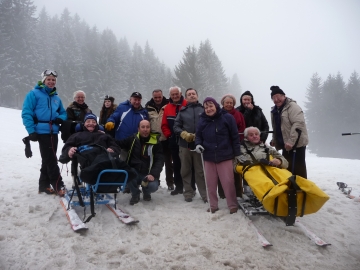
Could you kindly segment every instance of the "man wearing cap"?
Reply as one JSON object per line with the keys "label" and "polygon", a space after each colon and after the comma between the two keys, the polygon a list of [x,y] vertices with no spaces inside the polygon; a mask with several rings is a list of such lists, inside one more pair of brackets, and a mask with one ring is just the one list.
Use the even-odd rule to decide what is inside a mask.
{"label": "man wearing cap", "polygon": [[138,92],[133,92],[130,98],[131,99],[119,104],[115,111],[108,119],[105,125],[105,129],[108,131],[115,129],[115,139],[119,140],[124,139],[132,135],[137,132],[138,125],[141,120],[148,119],[148,113],[146,109],[141,106],[142,95]]}
{"label": "man wearing cap", "polygon": [[179,154],[181,162],[181,175],[183,180],[184,192],[183,194],[186,202],[191,202],[194,195],[194,190],[191,185],[192,173],[193,169],[195,173],[195,180],[198,190],[203,201],[207,203],[207,198],[204,174],[202,163],[201,156],[194,151],[190,151],[195,149],[195,137],[196,127],[199,120],[200,116],[204,111],[203,106],[198,101],[197,91],[191,87],[185,91],[185,97],[187,102],[186,106],[182,107],[175,120],[174,127],[173,126],[174,132],[179,138]]}
{"label": "man wearing cap", "polygon": [[173,167],[172,162],[171,151],[169,145],[169,140],[166,138],[161,129],[161,125],[165,107],[170,101],[164,97],[161,89],[155,89],[152,93],[152,99],[146,103],[145,107],[148,111],[151,127],[151,133],[158,133],[161,135],[159,139],[163,149],[163,153],[165,162],[165,168],[166,182],[169,190],[174,190],[174,186]]}
{"label": "man wearing cap", "polygon": [[[291,171],[294,165],[293,174],[298,175],[307,179],[307,174],[305,158],[306,146],[308,143],[308,135],[303,111],[299,105],[297,105],[296,101],[288,98],[279,86],[270,86],[271,93],[271,97],[275,105],[271,111],[271,117],[273,132],[273,137],[270,145],[275,147],[278,150],[283,149],[282,154],[289,163],[288,170]],[[299,136],[298,144],[296,145],[296,149],[294,147]],[[293,161],[294,154],[294,150],[296,150],[295,159]],[[300,138],[297,130],[301,131]]]}

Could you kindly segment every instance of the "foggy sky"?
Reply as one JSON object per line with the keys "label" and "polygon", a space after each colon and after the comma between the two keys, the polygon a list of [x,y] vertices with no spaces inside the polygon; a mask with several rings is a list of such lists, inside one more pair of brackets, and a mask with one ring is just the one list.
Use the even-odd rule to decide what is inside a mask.
{"label": "foggy sky", "polygon": [[[226,75],[230,78],[234,73],[238,74],[243,91],[249,90],[253,93],[256,104],[263,108],[264,114],[268,117],[272,103],[269,89],[271,85],[279,85],[288,96],[294,99],[304,108],[305,94],[312,75],[317,72],[324,81],[328,75],[341,73],[346,83],[354,69],[360,74],[360,0],[303,0],[299,1],[275,0],[258,1],[254,0],[159,0],[143,1],[104,0],[100,1],[70,0],[53,1],[45,0],[33,0],[39,13],[44,6],[50,16],[60,15],[67,6],[72,16],[76,13],[92,27],[96,25],[100,31],[110,28],[118,38],[126,37],[131,47],[136,41],[142,48],[148,40],[158,58],[172,69],[179,63],[187,46],[194,45],[198,48],[201,41],[210,40],[214,50],[222,62]],[[238,99],[241,94],[235,93]],[[200,97],[201,101],[206,97]]]}

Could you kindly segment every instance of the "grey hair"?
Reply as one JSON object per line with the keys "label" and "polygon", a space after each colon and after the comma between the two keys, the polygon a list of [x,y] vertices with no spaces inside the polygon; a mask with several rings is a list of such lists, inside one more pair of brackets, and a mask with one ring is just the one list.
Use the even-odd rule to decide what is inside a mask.
{"label": "grey hair", "polygon": [[172,86],[171,88],[170,86],[169,93],[170,95],[171,90],[178,89],[179,93],[181,93],[181,88],[177,86]]}
{"label": "grey hair", "polygon": [[245,138],[249,135],[248,134],[249,129],[256,129],[258,132],[260,136],[260,131],[257,127],[249,126],[251,127],[247,127],[244,131],[244,136]]}
{"label": "grey hair", "polygon": [[76,95],[79,93],[83,93],[85,98],[86,98],[86,96],[85,92],[81,90],[78,90],[74,92],[73,95],[73,99],[75,100]]}

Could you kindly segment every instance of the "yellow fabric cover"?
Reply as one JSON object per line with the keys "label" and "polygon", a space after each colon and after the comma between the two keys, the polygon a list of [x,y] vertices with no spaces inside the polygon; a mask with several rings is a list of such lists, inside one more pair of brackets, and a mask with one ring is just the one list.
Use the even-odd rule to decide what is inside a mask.
{"label": "yellow fabric cover", "polygon": [[[255,165],[250,168],[244,173],[243,177],[247,182],[254,193],[254,194],[263,205],[266,210],[272,214],[275,214],[275,199],[278,198],[278,204],[276,216],[288,216],[288,200],[286,191],[289,187],[291,182],[288,179],[293,175],[287,170],[269,166],[265,166],[270,175],[279,183],[275,186],[272,181],[261,168],[260,165]],[[299,176],[296,176],[296,183],[302,191],[297,191],[297,216],[301,216],[304,194],[306,192],[306,197],[304,215],[317,212],[325,203],[330,197],[325,193],[313,182]],[[242,175],[243,166],[239,164],[236,167],[236,171]],[[268,195],[264,196],[268,191]]]}

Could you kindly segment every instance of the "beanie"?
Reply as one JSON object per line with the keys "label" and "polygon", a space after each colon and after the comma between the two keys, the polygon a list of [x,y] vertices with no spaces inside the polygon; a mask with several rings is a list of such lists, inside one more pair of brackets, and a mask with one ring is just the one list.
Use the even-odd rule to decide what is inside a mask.
{"label": "beanie", "polygon": [[206,102],[211,102],[217,107],[221,107],[219,105],[214,98],[210,97],[206,97],[203,102],[204,105]]}
{"label": "beanie", "polygon": [[225,97],[226,98],[228,97],[232,99],[234,104],[232,105],[235,106],[236,104],[236,98],[231,94],[228,94],[224,95],[221,99],[221,103],[220,101],[221,105],[225,105],[224,104]]}
{"label": "beanie", "polygon": [[104,99],[104,102],[106,100],[110,100],[112,104],[113,102],[114,104],[114,99],[115,101],[114,97],[107,95],[106,95]]}
{"label": "beanie", "polygon": [[273,95],[280,94],[285,95],[285,94],[282,89],[281,90],[279,86],[272,86],[270,87],[271,93],[271,97],[272,99]]}
{"label": "beanie", "polygon": [[243,96],[250,96],[251,98],[251,104],[255,106],[254,98],[253,97],[252,93],[248,90],[246,91],[241,95],[240,100],[240,104],[243,105],[242,100]]}
{"label": "beanie", "polygon": [[89,113],[87,114],[86,114],[84,118],[84,122],[86,122],[86,120],[91,119],[95,120],[97,123],[97,116],[95,114]]}

